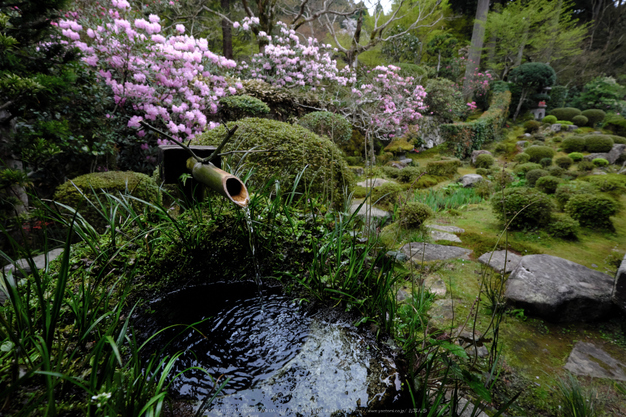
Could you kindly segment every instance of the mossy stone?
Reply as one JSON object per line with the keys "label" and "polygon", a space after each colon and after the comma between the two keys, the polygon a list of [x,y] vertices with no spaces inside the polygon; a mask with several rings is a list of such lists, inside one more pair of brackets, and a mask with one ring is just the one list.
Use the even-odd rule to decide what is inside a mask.
{"label": "mossy stone", "polygon": [[399,138],[394,140],[390,143],[384,148],[385,151],[395,153],[393,154],[403,153],[411,150],[415,148],[414,147],[413,143],[409,143],[406,138]]}
{"label": "mossy stone", "polygon": [[[291,191],[298,175],[307,166],[297,188],[300,193],[306,190],[313,195],[326,195],[337,206],[341,205],[354,184],[354,177],[336,145],[328,138],[319,136],[303,127],[268,119],[254,118],[248,118],[227,124],[229,129],[239,127],[231,139],[224,147],[222,152],[248,150],[274,150],[278,152],[234,153],[229,159],[232,167],[242,164],[244,168],[255,169],[247,185],[252,194],[255,188],[261,187],[272,178],[278,180],[283,191]],[[199,145],[219,145],[226,135],[223,127],[219,127],[201,134],[197,139]]]}
{"label": "mossy stone", "polygon": [[104,196],[105,192],[116,196],[120,194],[129,194],[142,200],[150,202],[156,202],[160,200],[159,189],[153,178],[141,173],[133,172],[110,171],[108,172],[100,172],[82,175],[66,182],[58,187],[54,195],[54,200],[58,202],[76,209],[86,220],[100,232],[105,230],[107,222],[86,199],[99,206],[98,199],[104,204],[107,200]]}

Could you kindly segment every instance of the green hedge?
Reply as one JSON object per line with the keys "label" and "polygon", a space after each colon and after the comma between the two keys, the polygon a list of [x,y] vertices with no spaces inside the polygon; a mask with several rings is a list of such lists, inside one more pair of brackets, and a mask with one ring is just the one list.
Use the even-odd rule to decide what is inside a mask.
{"label": "green hedge", "polygon": [[447,160],[428,162],[426,168],[427,173],[433,176],[447,177],[451,177],[459,173],[457,169],[463,164],[457,159],[450,159],[452,160]]}
{"label": "green hedge", "polygon": [[611,151],[614,143],[610,136],[606,135],[589,135],[585,137],[585,148],[587,152],[594,153],[602,153]]}
{"label": "green hedge", "polygon": [[587,117],[589,126],[593,127],[598,123],[602,122],[607,114],[603,111],[598,109],[589,109],[582,112],[581,115]]}
{"label": "green hedge", "polygon": [[589,120],[588,119],[588,118],[583,115],[578,115],[573,118],[573,121],[574,125],[581,127],[587,125]]}
{"label": "green hedge", "polygon": [[585,151],[585,138],[578,136],[572,136],[565,139],[561,142],[561,146],[562,150],[566,153],[581,152]]}
{"label": "green hedge", "polygon": [[483,144],[498,139],[502,128],[505,124],[511,99],[511,95],[510,91],[494,92],[491,102],[490,108],[482,114],[480,118],[470,122],[465,123],[443,124],[440,126],[441,132],[450,149],[460,158],[466,158],[470,156],[472,151],[481,149]]}
{"label": "green hedge", "polygon": [[568,108],[556,108],[550,111],[550,115],[556,116],[558,120],[568,121],[572,122],[574,117],[580,115],[581,111],[579,109],[570,107]]}

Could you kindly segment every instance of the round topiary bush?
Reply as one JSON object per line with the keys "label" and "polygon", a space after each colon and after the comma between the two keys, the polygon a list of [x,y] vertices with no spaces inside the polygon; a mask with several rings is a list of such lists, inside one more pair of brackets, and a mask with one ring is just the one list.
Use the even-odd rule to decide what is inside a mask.
{"label": "round topiary bush", "polygon": [[401,182],[406,183],[411,183],[415,181],[419,176],[421,174],[424,172],[424,168],[412,167],[406,167],[398,171],[396,178]]}
{"label": "round topiary bush", "polygon": [[538,131],[541,126],[541,123],[535,120],[530,120],[525,122],[523,126],[524,128],[526,133],[533,133]]}
{"label": "round topiary bush", "polygon": [[499,187],[504,187],[513,182],[514,180],[514,175],[511,173],[507,171],[503,170],[498,170],[492,173],[493,179],[493,183]]}
{"label": "round topiary bush", "polygon": [[585,148],[587,152],[594,153],[603,153],[608,152],[612,149],[613,145],[613,141],[610,136],[604,135],[589,135],[584,138],[585,140]]}
{"label": "round topiary bush", "polygon": [[221,98],[219,102],[220,106],[220,116],[227,121],[233,121],[248,117],[258,117],[270,112],[269,106],[259,99],[246,95],[234,95]]}
{"label": "round topiary bush", "polygon": [[619,209],[619,205],[616,201],[609,197],[601,194],[589,195],[584,195],[580,194],[571,197],[565,206],[565,211],[574,219],[579,221],[580,225],[585,227],[606,229],[610,230],[614,230],[614,226],[610,219],[610,217],[618,213]]}
{"label": "round topiary bush", "polygon": [[542,158],[539,162],[539,163],[542,167],[547,168],[552,165],[552,158]]}
{"label": "round topiary bush", "polygon": [[580,127],[585,126],[586,126],[588,122],[588,118],[582,115],[580,115],[573,117],[573,121],[572,119],[573,124]]}
{"label": "round topiary bush", "polygon": [[555,165],[551,166],[546,169],[549,173],[551,175],[556,177],[560,177],[564,174],[565,170],[558,166]]}
{"label": "round topiary bush", "polygon": [[344,116],[330,112],[324,111],[319,111],[306,114],[298,122],[299,125],[321,136],[325,136],[337,143],[349,141],[352,135],[352,127],[349,121]]}
{"label": "round topiary bush", "polygon": [[499,220],[509,224],[512,229],[522,229],[546,226],[550,221],[552,212],[554,205],[549,196],[535,189],[523,187],[519,188],[508,188],[501,192],[496,193],[490,200],[494,213]]}
{"label": "round topiary bush", "polygon": [[606,115],[607,114],[603,111],[598,109],[589,109],[582,112],[581,115],[587,117],[589,126],[593,127],[597,124],[603,121]]}
{"label": "round topiary bush", "polygon": [[[263,186],[268,180],[274,178],[280,181],[282,190],[292,190],[297,176],[304,171],[296,189],[300,192],[307,191],[314,195],[328,193],[328,199],[336,205],[341,205],[353,186],[353,176],[336,145],[328,138],[319,136],[300,126],[267,119],[249,118],[228,123],[228,129],[238,128],[232,139],[224,146],[223,151],[248,150],[252,149],[263,150],[271,150],[277,152],[236,153],[231,156],[230,163],[233,167],[240,165],[245,168],[254,170],[247,187],[254,193],[254,188]],[[198,144],[219,146],[226,134],[225,129],[221,126],[204,133],[198,138]]]}
{"label": "round topiary bush", "polygon": [[490,170],[485,168],[477,168],[476,170],[476,174],[480,175],[484,177],[488,176],[490,174]]}
{"label": "round topiary bush", "polygon": [[428,205],[418,202],[409,202],[401,206],[399,213],[400,225],[403,227],[411,229],[417,229],[422,227],[427,219],[433,216],[433,211]]}
{"label": "round topiary bush", "polygon": [[559,120],[572,122],[574,117],[580,115],[581,111],[576,108],[556,108],[550,111],[550,115],[554,116]]}
{"label": "round topiary bush", "polygon": [[547,194],[554,194],[558,185],[563,181],[559,178],[551,175],[546,175],[548,176],[543,176],[538,179],[535,184],[535,187],[539,190]]}
{"label": "round topiary bush", "polygon": [[606,135],[608,136],[612,139],[614,144],[626,144],[626,137],[619,136],[613,135]]}
{"label": "round topiary bush", "polygon": [[121,194],[128,194],[145,201],[153,203],[160,200],[159,189],[153,178],[141,173],[131,172],[109,171],[88,174],[80,176],[66,182],[58,187],[53,197],[56,202],[69,206],[75,209],[93,226],[100,232],[104,231],[108,223],[93,205],[99,208],[101,203],[107,208],[108,201],[104,194],[106,192],[117,197]]}
{"label": "round topiary bush", "polygon": [[513,161],[522,164],[528,163],[530,159],[530,155],[524,152],[517,154],[513,159]]}
{"label": "round topiary bush", "polygon": [[555,194],[555,198],[557,202],[559,209],[563,210],[565,206],[571,197],[575,195],[582,194],[586,194],[591,195],[597,192],[597,188],[591,184],[587,182],[581,181],[572,181],[570,182],[565,182],[558,185]]}
{"label": "round topiary bush", "polygon": [[560,167],[566,170],[574,163],[573,159],[569,157],[565,156],[564,157],[560,157],[555,160],[555,164]]}
{"label": "round topiary bush", "polygon": [[555,124],[557,121],[558,120],[556,116],[550,115],[547,116],[542,119],[543,124],[544,123],[551,124]]}
{"label": "round topiary bush", "polygon": [[516,174],[520,174],[525,176],[529,171],[534,170],[540,170],[542,169],[541,165],[534,163],[524,163],[526,164],[521,164],[516,166],[514,170]]}
{"label": "round topiary bush", "polygon": [[559,214],[555,214],[547,228],[548,233],[549,233],[554,237],[564,239],[569,239],[573,240],[577,239],[577,231],[579,226],[577,222],[573,219],[567,215]]}
{"label": "round topiary bush", "polygon": [[582,160],[584,156],[582,153],[578,152],[573,152],[568,155],[569,159],[570,157],[574,162],[578,162]]}
{"label": "round topiary bush", "polygon": [[593,165],[597,167],[602,167],[607,166],[609,165],[609,161],[603,158],[594,158],[592,161]]}
{"label": "round topiary bush", "polygon": [[534,187],[537,180],[542,177],[550,174],[545,170],[541,169],[535,169],[528,171],[525,176],[527,182],[527,186]]}
{"label": "round topiary bush", "polygon": [[585,138],[578,136],[572,136],[565,139],[561,142],[561,147],[563,151],[567,153],[576,152],[581,152],[585,151]]}
{"label": "round topiary bush", "polygon": [[386,205],[395,204],[397,201],[400,194],[403,190],[403,188],[400,184],[389,182],[374,188],[371,193],[371,201],[375,204]]}
{"label": "round topiary bush", "polygon": [[538,163],[541,159],[548,158],[552,159],[556,152],[551,148],[547,146],[538,146],[534,145],[524,150],[526,154],[527,153],[530,157],[530,161]]}
{"label": "round topiary bush", "polygon": [[476,169],[477,168],[489,168],[494,165],[495,161],[494,157],[492,155],[486,154],[482,154],[477,156],[475,164]]}
{"label": "round topiary bush", "polygon": [[585,160],[581,160],[577,165],[577,170],[581,172],[583,172],[592,171],[595,167],[595,166],[591,161]]}

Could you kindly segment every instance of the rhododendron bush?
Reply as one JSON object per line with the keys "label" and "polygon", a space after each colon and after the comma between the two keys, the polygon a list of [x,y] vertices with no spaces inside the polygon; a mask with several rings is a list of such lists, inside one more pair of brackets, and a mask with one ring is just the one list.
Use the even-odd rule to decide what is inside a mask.
{"label": "rhododendron bush", "polygon": [[[219,72],[235,68],[236,63],[209,51],[207,39],[196,39],[185,34],[184,25],[176,25],[176,34],[171,35],[163,34],[158,15],[150,15],[147,21],[131,10],[127,0],[113,0],[113,9],[107,11],[99,22],[86,21],[81,25],[77,20],[62,20],[59,24],[63,35],[84,53],[84,63],[94,68],[111,88],[117,107],[131,107],[133,114],[128,123],[129,127],[140,127],[140,121],[161,122],[172,136],[181,139],[193,139],[195,135],[216,124],[207,121],[206,113],[216,113],[219,98],[228,94],[234,94],[240,85],[229,86]],[[140,136],[146,133],[140,130]]]}

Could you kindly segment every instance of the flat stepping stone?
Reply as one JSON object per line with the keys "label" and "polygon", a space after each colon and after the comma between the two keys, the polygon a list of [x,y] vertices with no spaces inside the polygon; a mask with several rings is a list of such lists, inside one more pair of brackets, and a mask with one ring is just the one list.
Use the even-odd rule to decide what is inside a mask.
{"label": "flat stepping stone", "polygon": [[[380,219],[385,218],[390,216],[389,212],[373,207],[368,204],[363,204],[356,214],[363,217],[369,216]],[[355,213],[360,205],[359,203],[351,204],[350,210],[350,214]]]}
{"label": "flat stepping stone", "polygon": [[[12,271],[14,278],[21,278],[32,273],[30,266],[27,259],[21,259],[12,264],[8,265],[3,268],[2,273],[6,274],[10,271]],[[45,254],[43,254],[33,257],[35,267],[40,270],[46,268],[48,264],[58,258],[62,253],[64,249],[58,248],[52,250]],[[7,290],[0,280],[0,306],[8,299],[7,294]]]}
{"label": "flat stepping stone", "polygon": [[377,187],[382,185],[386,183],[393,183],[393,181],[388,180],[380,178],[372,178],[374,179],[369,179],[364,181],[358,182],[357,185],[363,187],[367,188],[372,187]]}
{"label": "flat stepping stone", "polygon": [[603,378],[621,381],[626,381],[626,364],[622,363],[615,359],[598,347],[590,343],[582,342],[577,342],[569,356],[566,364],[564,368],[572,373],[576,375],[587,376],[598,378]]}
{"label": "flat stepping stone", "polygon": [[469,255],[472,251],[464,248],[453,246],[449,246],[419,242],[412,242],[403,246],[401,250],[409,257],[411,261],[419,263],[423,260],[428,261],[454,259],[469,259]]}
{"label": "flat stepping stone", "polygon": [[[517,267],[522,258],[522,256],[513,253],[509,251],[501,250],[500,251],[488,252],[482,255],[478,259],[478,261],[493,268],[494,269],[499,272],[510,273]],[[505,258],[506,260],[506,266],[505,263]]]}
{"label": "flat stepping stone", "polygon": [[443,240],[455,242],[462,243],[461,239],[457,236],[453,234],[439,231],[435,230],[431,230],[430,232],[431,238],[435,241]]}
{"label": "flat stepping stone", "polygon": [[440,297],[445,297],[447,290],[445,282],[439,276],[435,275],[429,275],[424,282],[424,286],[433,294]]}
{"label": "flat stepping stone", "polygon": [[434,229],[445,232],[454,233],[465,233],[465,230],[461,228],[454,226],[448,226],[442,225],[433,224],[429,225],[426,225],[427,228]]}
{"label": "flat stepping stone", "polygon": [[508,280],[505,295],[507,299],[520,308],[524,308],[528,314],[535,315],[556,322],[569,322],[592,321],[600,319],[610,313],[613,306],[611,299],[614,281],[613,277],[564,259],[548,255],[528,255],[523,257],[519,264],[512,272]]}

